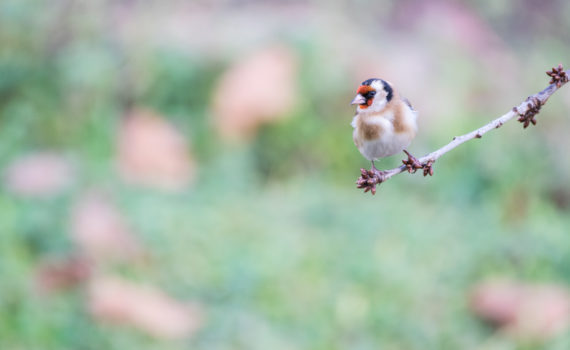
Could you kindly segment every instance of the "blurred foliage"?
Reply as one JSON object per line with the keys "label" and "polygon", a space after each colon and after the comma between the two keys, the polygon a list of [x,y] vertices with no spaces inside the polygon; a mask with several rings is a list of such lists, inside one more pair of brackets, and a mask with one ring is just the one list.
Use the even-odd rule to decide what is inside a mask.
{"label": "blurred foliage", "polygon": [[[26,199],[3,188],[0,193],[0,349],[540,349],[569,349],[570,333],[535,344],[504,337],[476,319],[467,308],[470,289],[481,280],[498,276],[538,282],[570,284],[570,161],[567,156],[569,121],[568,91],[559,91],[538,116],[538,126],[524,130],[514,122],[450,153],[436,163],[434,178],[401,175],[382,185],[375,198],[358,192],[354,185],[360,167],[369,166],[352,144],[350,123],[353,111],[347,104],[360,78],[349,55],[367,56],[355,50],[368,40],[387,52],[422,49],[425,55],[416,59],[432,77],[426,81],[417,76],[401,77],[402,88],[422,113],[422,103],[436,105],[422,115],[422,133],[411,149],[421,155],[505,112],[527,95],[547,85],[542,71],[568,58],[570,3],[563,1],[460,2],[458,6],[482,21],[499,39],[516,66],[500,77],[483,62],[489,51],[453,41],[437,30],[428,8],[443,9],[444,1],[422,6],[419,1],[375,2],[267,1],[196,1],[189,9],[175,1],[193,21],[193,10],[211,17],[210,28],[197,25],[191,35],[182,44],[160,39],[169,32],[152,20],[170,13],[161,1],[57,1],[1,0],[0,5],[0,168],[30,151],[49,148],[72,156],[80,170],[75,184],[54,198]],[[150,253],[146,263],[110,267],[108,272],[157,285],[177,298],[200,301],[207,315],[203,328],[187,340],[167,341],[154,339],[134,329],[97,323],[87,311],[84,286],[46,296],[35,290],[37,266],[46,258],[70,256],[75,250],[68,233],[72,205],[82,193],[93,186],[110,193]],[[235,145],[220,139],[212,123],[211,99],[218,80],[244,53],[271,42],[285,42],[299,52],[299,101],[283,120],[262,126],[250,141]],[[116,133],[125,114],[132,106],[151,107],[167,118],[189,139],[189,149],[198,161],[199,177],[193,187],[175,194],[124,184],[115,168]],[[143,18],[133,25],[143,38],[132,36],[120,24],[128,16]],[[381,161],[383,168],[398,165],[399,157]],[[244,20],[226,29],[224,20],[230,17]],[[298,15],[305,24],[287,22]],[[160,38],[144,37],[149,30]]]}

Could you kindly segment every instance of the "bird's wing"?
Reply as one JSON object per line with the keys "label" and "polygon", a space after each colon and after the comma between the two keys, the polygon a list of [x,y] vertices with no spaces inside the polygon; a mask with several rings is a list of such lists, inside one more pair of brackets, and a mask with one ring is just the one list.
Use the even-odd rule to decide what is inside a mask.
{"label": "bird's wing", "polygon": [[413,106],[412,106],[410,102],[407,98],[403,97],[401,97],[402,101],[408,105],[413,111],[416,111]]}

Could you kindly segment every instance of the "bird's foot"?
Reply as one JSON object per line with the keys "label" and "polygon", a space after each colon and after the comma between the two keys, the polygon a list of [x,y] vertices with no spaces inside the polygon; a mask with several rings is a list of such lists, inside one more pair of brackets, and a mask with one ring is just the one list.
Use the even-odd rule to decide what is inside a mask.
{"label": "bird's foot", "polygon": [[366,170],[368,169],[361,168],[361,175],[356,183],[358,188],[363,188],[365,193],[369,191],[374,195],[376,192],[376,186],[387,180],[386,171],[381,171],[377,169],[373,166],[371,170]]}
{"label": "bird's foot", "polygon": [[406,166],[408,173],[415,173],[419,169],[423,169],[423,175],[425,176],[429,175],[432,176],[434,172],[433,168],[433,164],[436,160],[429,160],[425,163],[421,163],[417,158],[412,155],[406,150],[402,151],[408,156],[408,160],[402,160],[402,163]]}
{"label": "bird's foot", "polygon": [[408,172],[411,173],[415,173],[417,169],[422,169],[423,165],[421,164],[417,158],[410,154],[407,150],[403,150],[404,153],[408,156],[408,160],[402,160],[402,162],[406,167]]}

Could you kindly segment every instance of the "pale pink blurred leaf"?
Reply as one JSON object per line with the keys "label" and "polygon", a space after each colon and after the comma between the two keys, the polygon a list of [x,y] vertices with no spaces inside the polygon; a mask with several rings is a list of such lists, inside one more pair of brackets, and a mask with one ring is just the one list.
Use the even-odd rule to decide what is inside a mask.
{"label": "pale pink blurred leaf", "polygon": [[130,113],[122,125],[119,133],[118,146],[118,165],[121,173],[126,180],[138,184],[150,186],[162,189],[175,190],[184,188],[194,179],[195,165],[189,152],[187,143],[184,136],[171,124],[164,118],[149,110],[137,109]]}
{"label": "pale pink blurred leaf", "polygon": [[197,304],[178,301],[154,287],[138,285],[128,281],[116,278],[107,277],[95,279],[89,289],[89,310],[95,318],[103,322],[132,326],[153,336],[160,338],[172,339],[190,336],[202,325],[202,314]]}
{"label": "pale pink blurred leaf", "polygon": [[62,191],[72,183],[74,179],[74,172],[70,163],[66,158],[58,154],[46,152],[39,152],[26,155],[16,159],[8,166],[4,178],[4,184],[9,191],[22,196],[50,196]]}
{"label": "pale pink blurred leaf", "polygon": [[471,301],[471,308],[475,314],[485,320],[493,323],[503,332],[517,338],[542,339],[547,339],[563,332],[570,326],[570,295],[567,288],[558,285],[540,284],[533,285],[510,281],[489,281],[476,287],[473,293]]}
{"label": "pale pink blurred leaf", "polygon": [[295,54],[290,48],[283,46],[275,46],[262,49],[253,53],[248,57],[232,66],[221,78],[214,93],[213,104],[215,123],[218,132],[225,138],[231,140],[242,140],[251,137],[257,130],[260,125],[282,118],[290,111],[296,101],[297,81],[297,60]]}
{"label": "pale pink blurred leaf", "polygon": [[76,244],[81,254],[98,262],[109,260],[116,261],[123,261],[132,259],[143,256],[141,245],[126,223],[122,215],[112,203],[103,195],[92,192],[82,196],[74,206],[72,211],[71,220],[71,228],[70,232],[72,239]]}

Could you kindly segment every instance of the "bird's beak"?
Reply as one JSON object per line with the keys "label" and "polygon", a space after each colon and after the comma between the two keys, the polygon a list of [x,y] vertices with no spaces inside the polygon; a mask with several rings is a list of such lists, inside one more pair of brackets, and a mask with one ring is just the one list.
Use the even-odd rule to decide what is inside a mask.
{"label": "bird's beak", "polygon": [[353,100],[352,99],[351,105],[358,105],[365,104],[366,102],[366,100],[363,95],[359,94],[357,94]]}

